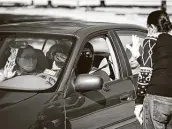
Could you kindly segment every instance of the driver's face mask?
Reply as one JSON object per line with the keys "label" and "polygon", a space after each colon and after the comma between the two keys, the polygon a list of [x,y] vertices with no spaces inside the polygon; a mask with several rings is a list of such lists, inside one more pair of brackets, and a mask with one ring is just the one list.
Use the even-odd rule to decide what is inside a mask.
{"label": "driver's face mask", "polygon": [[80,74],[89,73],[92,68],[93,54],[93,52],[89,49],[87,48],[83,50],[79,59],[77,66],[77,70],[78,74]]}

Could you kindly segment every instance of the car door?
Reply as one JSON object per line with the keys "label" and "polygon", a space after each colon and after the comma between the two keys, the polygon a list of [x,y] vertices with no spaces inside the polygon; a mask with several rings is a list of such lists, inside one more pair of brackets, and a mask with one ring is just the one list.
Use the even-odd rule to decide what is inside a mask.
{"label": "car door", "polygon": [[105,36],[106,41],[109,48],[113,63],[113,69],[116,75],[116,78],[109,81],[105,82],[103,87],[101,90],[93,91],[82,92],[78,93],[74,91],[68,96],[66,98],[65,107],[66,111],[66,115],[69,120],[71,123],[73,129],[86,129],[107,128],[111,128],[109,127],[127,129],[130,127],[133,129],[137,126],[130,124],[135,121],[135,117],[133,113],[134,109],[134,101],[135,95],[133,83],[131,77],[128,76],[127,65],[128,65],[124,56],[124,55],[121,50],[120,41],[118,37],[111,31],[106,31],[104,32],[98,32],[94,34],[93,33],[91,37],[86,37],[87,40],[82,43],[86,43],[89,40],[93,39],[97,37]]}
{"label": "car door", "polygon": [[[132,35],[136,35],[138,36],[140,40],[139,40],[142,46],[143,41],[146,36],[147,33],[146,30],[136,29],[128,29],[130,28],[126,29],[116,30],[115,31],[118,35],[124,48],[126,51],[125,51],[127,55],[128,59],[129,62],[129,56],[130,58],[131,54],[130,52],[126,50],[126,45],[128,44],[132,44]],[[136,88],[137,84],[138,71],[133,73],[132,71],[133,77],[133,81]],[[142,128],[137,120],[136,124],[138,129],[141,129]]]}

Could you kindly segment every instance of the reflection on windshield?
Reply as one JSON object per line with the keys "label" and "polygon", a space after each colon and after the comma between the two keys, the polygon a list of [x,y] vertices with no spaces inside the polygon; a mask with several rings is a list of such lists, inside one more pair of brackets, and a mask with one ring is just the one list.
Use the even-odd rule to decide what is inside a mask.
{"label": "reflection on windshield", "polygon": [[[8,88],[6,87],[11,87],[15,89],[32,89],[30,86],[31,84],[34,89],[32,90],[44,88],[45,89],[54,85],[58,79],[58,77],[63,69],[68,57],[68,55],[72,45],[71,41],[67,39],[54,39],[56,40],[50,39],[26,38],[7,38],[4,42],[2,47],[1,47],[0,51],[2,54],[0,57],[1,62],[0,65],[0,88],[3,87]],[[25,85],[22,84],[24,83]]]}

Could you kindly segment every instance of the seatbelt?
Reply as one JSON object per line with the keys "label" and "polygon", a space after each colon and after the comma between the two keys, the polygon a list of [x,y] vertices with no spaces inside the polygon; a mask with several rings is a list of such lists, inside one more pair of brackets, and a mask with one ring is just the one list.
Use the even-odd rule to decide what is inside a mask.
{"label": "seatbelt", "polygon": [[106,57],[109,67],[110,71],[110,76],[109,77],[114,80],[115,80],[115,76],[113,71],[112,64],[111,66],[112,62],[108,59],[110,58]]}

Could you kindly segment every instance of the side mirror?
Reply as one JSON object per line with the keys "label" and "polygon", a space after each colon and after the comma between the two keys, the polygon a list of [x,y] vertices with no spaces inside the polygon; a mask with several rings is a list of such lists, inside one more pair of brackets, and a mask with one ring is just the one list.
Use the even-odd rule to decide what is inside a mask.
{"label": "side mirror", "polygon": [[100,76],[96,75],[88,74],[83,74],[79,75],[75,78],[77,79],[72,80],[74,81],[72,82],[75,89],[75,90],[80,92],[87,91],[99,90],[102,89],[103,84],[103,80]]}

